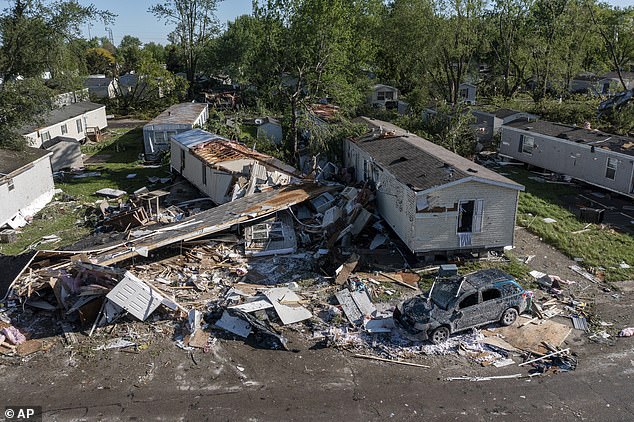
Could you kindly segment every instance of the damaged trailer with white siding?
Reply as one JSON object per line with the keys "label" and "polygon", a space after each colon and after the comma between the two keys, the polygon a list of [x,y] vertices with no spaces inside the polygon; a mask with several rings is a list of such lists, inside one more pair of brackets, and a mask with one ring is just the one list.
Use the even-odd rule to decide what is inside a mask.
{"label": "damaged trailer with white siding", "polygon": [[239,143],[199,129],[194,129],[171,137],[171,168],[193,184],[202,192],[207,195],[218,205],[251,195],[256,192],[267,190],[275,187],[289,185],[303,180],[302,175],[294,168],[275,158],[265,154],[259,153]]}
{"label": "damaged trailer with white siding", "polygon": [[375,185],[379,213],[413,253],[429,257],[467,252],[479,253],[491,250],[500,250],[514,243],[514,230],[519,192],[523,190],[523,186],[458,155],[389,123],[363,117],[356,120],[369,126],[370,132],[356,139],[345,141],[344,160],[347,167],[352,167],[357,181],[369,181]]}

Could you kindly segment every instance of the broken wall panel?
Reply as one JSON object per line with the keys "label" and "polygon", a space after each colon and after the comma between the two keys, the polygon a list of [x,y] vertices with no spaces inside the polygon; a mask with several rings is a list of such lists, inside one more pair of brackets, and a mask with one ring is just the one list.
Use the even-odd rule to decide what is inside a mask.
{"label": "broken wall panel", "polygon": [[127,271],[124,278],[105,296],[111,301],[133,315],[139,320],[144,321],[164,300],[163,296],[158,293],[148,285]]}

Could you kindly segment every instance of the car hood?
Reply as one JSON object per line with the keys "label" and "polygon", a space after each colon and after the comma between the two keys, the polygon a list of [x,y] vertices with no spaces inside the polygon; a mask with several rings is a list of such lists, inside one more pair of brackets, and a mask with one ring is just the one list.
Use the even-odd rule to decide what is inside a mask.
{"label": "car hood", "polygon": [[433,302],[424,297],[419,296],[408,300],[403,303],[401,308],[402,322],[404,323],[413,325],[418,323],[423,324],[430,322],[439,309]]}

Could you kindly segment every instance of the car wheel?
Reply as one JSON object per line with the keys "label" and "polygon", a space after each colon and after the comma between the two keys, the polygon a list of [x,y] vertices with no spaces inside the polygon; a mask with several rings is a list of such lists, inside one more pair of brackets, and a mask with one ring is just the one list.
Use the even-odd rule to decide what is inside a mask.
{"label": "car wheel", "polygon": [[433,330],[430,336],[432,343],[436,344],[440,344],[444,342],[449,338],[450,332],[448,328],[444,326],[441,326]]}
{"label": "car wheel", "polygon": [[511,325],[515,322],[518,317],[518,311],[514,308],[510,308],[505,311],[504,312],[502,316],[500,321],[502,325],[506,326],[510,326]]}

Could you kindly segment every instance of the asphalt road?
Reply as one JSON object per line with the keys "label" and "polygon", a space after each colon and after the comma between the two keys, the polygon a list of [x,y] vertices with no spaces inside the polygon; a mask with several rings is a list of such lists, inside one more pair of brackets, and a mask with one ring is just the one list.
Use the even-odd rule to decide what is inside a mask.
{"label": "asphalt road", "polygon": [[566,421],[571,420],[607,421],[634,421],[634,383],[634,337],[609,346],[586,343],[579,348],[579,368],[573,372],[530,379],[483,381],[445,381],[449,376],[527,373],[525,369],[514,366],[503,368],[481,368],[459,357],[433,357],[420,362],[430,365],[428,369],[355,359],[350,353],[331,349],[305,349],[295,353],[255,349],[239,341],[222,340],[208,353],[198,351],[193,354],[176,348],[167,338],[138,354],[116,351],[97,351],[83,355],[63,349],[53,356],[42,355],[19,366],[4,365],[0,368],[3,401],[7,404],[40,405],[44,406],[44,420],[245,420],[249,421],[308,420],[419,420],[423,419],[483,421],[496,420]]}

